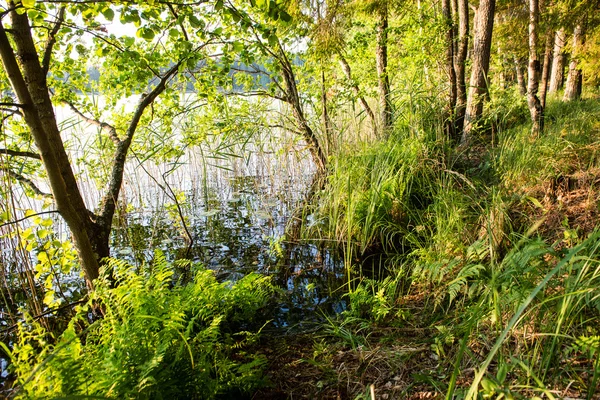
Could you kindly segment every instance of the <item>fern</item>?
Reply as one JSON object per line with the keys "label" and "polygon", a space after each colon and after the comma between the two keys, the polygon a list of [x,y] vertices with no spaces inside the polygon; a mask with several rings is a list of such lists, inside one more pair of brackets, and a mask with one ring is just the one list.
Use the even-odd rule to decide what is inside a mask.
{"label": "fern", "polygon": [[[253,320],[262,327],[259,310],[265,307],[276,290],[266,277],[251,274],[234,284],[217,282],[211,271],[199,269],[192,283],[183,286],[175,283],[173,268],[159,251],[153,262],[139,270],[119,260],[110,260],[107,265],[118,282],[116,287],[111,287],[106,274],[98,281],[96,290],[87,303],[70,322],[66,331],[55,340],[39,325],[32,321],[21,326],[18,345],[14,349],[13,364],[19,378],[19,398],[34,398],[64,396],[95,396],[124,399],[173,398],[211,398],[228,392],[251,391],[263,383],[260,372],[265,363],[262,358],[248,355],[244,351],[257,333],[246,328],[239,336],[235,328],[242,320],[251,327]],[[100,306],[104,317],[94,322],[88,320],[89,311]]]}

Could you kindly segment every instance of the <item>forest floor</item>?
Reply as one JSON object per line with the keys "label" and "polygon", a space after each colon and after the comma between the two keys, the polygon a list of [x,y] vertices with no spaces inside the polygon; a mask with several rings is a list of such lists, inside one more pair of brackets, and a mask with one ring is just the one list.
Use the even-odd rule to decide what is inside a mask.
{"label": "forest floor", "polygon": [[[466,318],[467,306],[454,304],[452,308],[443,310],[434,308],[431,289],[426,286],[411,287],[411,294],[398,296],[395,307],[405,310],[406,319],[385,324],[344,319],[330,320],[314,333],[275,336],[264,336],[258,350],[269,362],[266,372],[270,385],[254,394],[253,399],[432,399],[445,398],[450,384],[456,385],[453,398],[462,398],[470,386],[477,370],[489,352],[500,331],[487,327],[480,330],[478,339],[470,338],[464,358],[460,352],[460,338],[443,331]],[[600,128],[597,100],[589,100],[594,108],[591,129],[583,133],[590,136],[580,145],[562,148],[557,145],[556,171],[544,176],[528,176],[526,183],[512,187],[501,181],[496,186],[503,185],[504,197],[520,199],[516,201],[507,200],[510,229],[522,232],[535,225],[535,232],[557,251],[581,240],[597,229],[600,218],[600,168],[597,161],[600,151]],[[594,396],[588,397],[575,380],[591,376],[595,366],[588,361],[574,360],[572,367],[583,371],[578,378],[569,379],[568,374],[546,385],[546,392],[540,397],[569,399],[600,399],[600,382]],[[515,388],[523,399],[541,395],[521,385],[522,377],[509,372],[506,387]],[[554,130],[559,142],[566,133]],[[530,342],[543,333],[532,332]],[[480,159],[484,161],[486,154],[480,154]],[[519,344],[515,344],[515,352],[519,351]],[[513,343],[522,343],[516,337]],[[506,398],[512,398],[509,390]]]}

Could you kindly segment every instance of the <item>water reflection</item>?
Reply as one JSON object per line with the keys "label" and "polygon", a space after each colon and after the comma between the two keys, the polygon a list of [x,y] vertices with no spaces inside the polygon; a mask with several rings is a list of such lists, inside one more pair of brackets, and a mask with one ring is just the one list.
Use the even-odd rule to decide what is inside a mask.
{"label": "water reflection", "polygon": [[[335,250],[322,248],[310,243],[297,244],[283,241],[285,225],[302,195],[298,181],[291,176],[275,181],[279,190],[273,190],[274,178],[254,175],[238,176],[233,174],[213,185],[205,185],[203,190],[191,188],[184,192],[179,203],[183,215],[179,215],[171,205],[147,213],[130,213],[122,215],[114,231],[112,247],[115,255],[139,263],[148,258],[153,249],[160,248],[169,259],[188,258],[201,263],[214,271],[220,280],[236,280],[251,272],[259,272],[273,276],[274,281],[287,292],[273,318],[279,327],[317,319],[321,315],[317,310],[327,313],[338,312],[343,308],[340,298],[344,277],[342,271],[342,261]],[[193,240],[190,247],[182,222],[183,217]]]}

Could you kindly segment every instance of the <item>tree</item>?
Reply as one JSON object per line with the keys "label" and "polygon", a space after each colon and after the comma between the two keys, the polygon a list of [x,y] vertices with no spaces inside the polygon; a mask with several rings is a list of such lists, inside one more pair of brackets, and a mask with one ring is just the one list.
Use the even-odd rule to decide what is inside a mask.
{"label": "tree", "polygon": [[579,59],[581,48],[584,42],[584,34],[583,25],[580,21],[576,26],[573,33],[571,52],[571,61],[570,59],[568,74],[564,92],[563,101],[570,101],[580,99],[582,88],[582,72],[579,66]]}
{"label": "tree", "polygon": [[390,94],[390,86],[388,66],[388,12],[389,14],[388,0],[383,0],[374,5],[377,20],[376,27],[377,31],[376,46],[376,61],[378,77],[379,93],[380,122],[382,134],[385,135],[392,125],[392,104]]}
{"label": "tree", "polygon": [[[57,7],[51,3],[37,5],[35,10],[25,7],[25,3],[9,2],[0,19],[0,57],[18,102],[18,106],[39,152],[58,211],[70,229],[88,285],[93,288],[93,280],[98,277],[102,260],[110,254],[109,241],[113,218],[122,183],[125,163],[135,134],[143,120],[145,112],[167,88],[169,83],[178,73],[183,63],[191,61],[192,65],[197,61],[197,51],[202,45],[195,48],[189,43],[161,54],[155,50],[155,46],[146,46],[145,50],[154,54],[141,56],[143,46],[135,48],[133,38],[117,38],[103,34],[95,18],[102,13],[105,18],[112,19],[115,15],[109,3],[71,4]],[[95,38],[96,50],[101,54],[113,53],[121,63],[125,63],[131,69],[124,71],[118,71],[116,75],[126,73],[128,81],[121,85],[124,91],[118,96],[125,97],[137,90],[148,89],[140,97],[134,110],[129,116],[128,122],[118,127],[88,116],[77,108],[73,98],[77,78],[69,93],[69,82],[62,82],[63,90],[55,90],[49,84],[50,79],[60,87],[60,57],[64,58],[66,63],[72,62],[69,52],[73,50],[73,44],[67,42],[69,32],[73,31],[74,23],[67,20],[67,14],[82,15],[89,31]],[[59,130],[54,109],[55,102],[68,102],[75,113],[87,122],[96,125],[112,141],[114,148],[107,187],[96,212],[87,209]],[[166,26],[158,23],[161,12],[177,11],[170,5],[161,10],[141,8],[142,14],[153,21],[142,21],[138,7],[123,6],[120,11],[123,22],[129,22],[128,18],[134,19],[139,28],[138,35],[150,43],[157,31],[162,31]],[[66,39],[63,43],[65,52],[58,58],[55,53],[59,39]],[[35,38],[45,38],[43,47],[39,50]],[[182,21],[180,27],[182,37],[188,38]],[[84,29],[76,28],[77,38]],[[171,44],[182,41],[172,39]],[[51,18],[51,24],[44,23]],[[10,23],[5,20],[8,15]]]}
{"label": "tree", "polygon": [[449,83],[449,88],[447,110],[447,117],[445,123],[446,136],[450,138],[454,137],[455,122],[454,113],[456,107],[458,91],[458,83],[456,71],[454,63],[454,48],[455,46],[453,21],[450,0],[442,0],[442,16],[445,27],[445,42],[446,49],[445,68]]}
{"label": "tree", "polygon": [[463,130],[467,99],[467,90],[465,78],[465,66],[467,58],[469,34],[469,23],[468,0],[458,0],[456,5],[458,21],[458,40],[454,62],[454,67],[456,74],[456,95],[455,118],[455,129],[458,133]]}
{"label": "tree", "polygon": [[487,76],[489,67],[492,33],[493,29],[495,6],[495,0],[482,0],[475,15],[473,40],[474,40],[470,83],[465,114],[464,128],[461,140],[462,145],[469,143],[474,128],[477,121],[481,115],[483,108],[483,97],[487,92],[488,77]]}
{"label": "tree", "polygon": [[555,32],[553,52],[552,60],[553,58],[549,87],[549,93],[553,93],[562,88],[564,81],[564,63],[565,57],[564,53],[565,39],[566,41],[564,28],[561,28]]}
{"label": "tree", "polygon": [[539,6],[539,0],[529,0],[529,52],[528,73],[527,100],[532,122],[532,133],[537,136],[543,129],[543,108],[540,100],[537,96],[538,92],[541,69],[540,63],[537,55],[537,51],[539,32],[539,17],[540,13]]}

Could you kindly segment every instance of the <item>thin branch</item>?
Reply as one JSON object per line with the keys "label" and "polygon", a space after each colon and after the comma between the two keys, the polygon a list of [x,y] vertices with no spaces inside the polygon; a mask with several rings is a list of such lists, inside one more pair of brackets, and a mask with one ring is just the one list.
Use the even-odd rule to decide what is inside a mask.
{"label": "thin branch", "polygon": [[86,122],[92,125],[94,125],[106,131],[113,142],[118,145],[121,141],[119,138],[115,127],[111,125],[86,116],[69,101],[63,100],[64,103],[68,105],[73,112]]}
{"label": "thin branch", "polygon": [[13,107],[22,108],[25,106],[22,104],[10,102],[0,102],[0,106],[7,107]]}
{"label": "thin branch", "polygon": [[[87,297],[78,301],[64,305],[55,309],[51,309],[44,312],[36,316],[32,317],[33,321],[41,318],[45,316],[62,310],[68,308],[72,307],[79,304],[85,303],[87,301]],[[0,334],[4,334],[9,332],[15,329],[19,326],[19,323],[10,326],[2,330],[0,330]]]}
{"label": "thin branch", "polygon": [[21,218],[17,220],[6,222],[7,223],[0,224],[0,228],[7,226],[16,224],[24,221],[30,218],[37,216],[50,214],[59,213],[59,211],[57,210],[52,210],[50,211],[45,211],[29,215],[25,217]]}
{"label": "thin branch", "polygon": [[6,113],[8,115],[6,115],[2,118],[2,122],[10,117],[14,115],[18,115],[22,117],[23,117],[23,113],[19,110],[15,110],[2,107],[0,107],[0,112]]}
{"label": "thin branch", "polygon": [[[185,28],[182,21],[181,23],[180,21],[179,25],[186,42],[189,42],[189,37]],[[179,16],[178,15],[172,4],[167,4],[168,7],[170,11],[175,18],[177,20]]]}
{"label": "thin branch", "polygon": [[52,194],[46,193],[41,191],[33,181],[18,173],[6,167],[0,167],[0,171],[7,173],[8,175],[22,184],[27,186],[37,195],[48,198],[53,198]]}
{"label": "thin branch", "polygon": [[11,156],[26,157],[41,160],[41,156],[38,154],[33,152],[25,151],[14,150],[10,149],[6,149],[0,148],[0,154],[5,154]]}
{"label": "thin branch", "polygon": [[120,191],[123,178],[123,171],[127,154],[137,127],[146,108],[165,90],[167,82],[177,73],[182,62],[180,60],[167,71],[150,93],[142,95],[136,108],[128,128],[124,139],[117,144],[112,164],[111,176],[108,190],[102,200],[102,208],[98,223],[110,223],[115,210],[116,202]]}
{"label": "thin branch", "polygon": [[58,32],[64,21],[65,11],[65,7],[64,5],[60,7],[57,19],[52,29],[49,33],[48,40],[45,47],[44,52],[42,63],[42,68],[45,76],[47,75],[49,68],[52,55],[52,51],[54,46],[56,42],[56,36]]}

